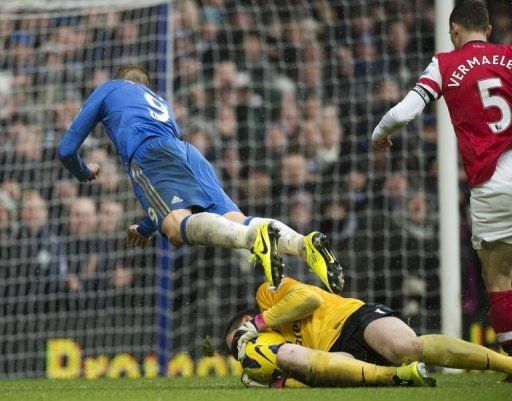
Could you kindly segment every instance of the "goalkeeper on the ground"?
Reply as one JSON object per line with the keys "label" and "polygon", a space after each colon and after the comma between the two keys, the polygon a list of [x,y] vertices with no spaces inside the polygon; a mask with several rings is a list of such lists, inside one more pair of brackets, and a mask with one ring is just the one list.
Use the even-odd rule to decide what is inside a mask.
{"label": "goalkeeper on the ground", "polygon": [[[236,359],[242,361],[245,356],[246,343],[265,330],[271,329],[282,335],[286,341],[277,351],[277,364],[285,378],[290,377],[308,385],[323,386],[391,385],[397,382],[398,365],[412,363],[405,372],[404,381],[413,380],[422,383],[421,370],[415,360],[430,365],[473,370],[492,370],[510,374],[512,370],[512,357],[505,356],[481,346],[445,335],[424,335],[418,337],[410,327],[396,316],[393,311],[383,305],[367,304],[358,299],[346,298],[331,294],[317,287],[304,284],[290,278],[285,278],[277,291],[270,290],[267,282],[258,288],[256,299],[260,310],[245,310],[233,317],[228,326],[224,340]],[[285,380],[278,380],[273,385],[284,385]],[[246,378],[247,383],[255,383]]]}

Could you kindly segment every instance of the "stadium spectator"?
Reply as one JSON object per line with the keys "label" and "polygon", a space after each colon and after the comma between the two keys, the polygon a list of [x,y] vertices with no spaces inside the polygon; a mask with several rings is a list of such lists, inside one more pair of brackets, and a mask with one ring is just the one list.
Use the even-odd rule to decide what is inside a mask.
{"label": "stadium spectator", "polygon": [[1,252],[2,256],[0,259],[4,261],[8,261],[7,254],[9,243],[9,239],[12,239],[14,233],[16,229],[17,213],[15,202],[13,200],[6,191],[0,189],[0,239],[2,242]]}
{"label": "stadium spectator", "polygon": [[388,210],[401,209],[405,201],[405,197],[407,196],[407,192],[409,188],[408,181],[404,174],[398,171],[391,174],[386,180],[383,187],[383,191],[384,199],[383,198],[384,205],[387,205]]}
{"label": "stadium spectator", "polygon": [[222,105],[217,110],[217,119],[216,132],[219,135],[223,145],[227,144],[226,143],[237,139],[237,123],[235,114],[235,110],[231,107],[226,105]]}
{"label": "stadium spectator", "polygon": [[[391,229],[393,233],[389,250],[397,256],[391,257],[390,265],[400,273],[404,280],[402,284],[404,299],[396,302],[401,305],[404,315],[415,319],[413,325],[418,326],[421,312],[421,302],[426,302],[429,308],[433,309],[438,307],[438,296],[432,296],[438,284],[436,270],[439,262],[437,256],[428,250],[437,248],[437,229],[430,216],[428,203],[423,193],[418,192],[407,198],[406,210],[396,209],[392,214],[393,224]],[[436,325],[436,321],[430,321],[429,325]],[[400,288],[397,277],[396,285]],[[403,255],[407,255],[404,259]]]}
{"label": "stadium spectator", "polygon": [[288,220],[291,228],[299,232],[310,232],[314,230],[313,209],[313,199],[310,193],[303,191],[299,191],[290,198],[289,205],[289,216]]}
{"label": "stadium spectator", "polygon": [[315,122],[319,122],[316,120],[319,120],[321,115],[322,105],[321,99],[317,96],[313,94],[309,94],[304,101],[303,114],[304,112],[304,120],[308,122],[312,121]]}
{"label": "stadium spectator", "polygon": [[351,204],[352,204],[355,211],[361,211],[366,207],[367,203],[367,177],[366,173],[359,169],[352,169],[349,173],[345,175],[344,180],[345,187],[347,191],[346,195]]}
{"label": "stadium spectator", "polygon": [[66,288],[72,293],[77,292],[83,289],[94,289],[97,284],[94,280],[99,264],[98,247],[98,242],[96,234],[97,224],[97,214],[95,202],[90,198],[84,197],[80,197],[69,205],[69,218],[66,236],[67,241],[65,247],[69,265],[69,269],[65,276]]}
{"label": "stadium spectator", "polygon": [[78,198],[78,186],[74,181],[68,180],[60,180],[55,183],[52,194],[53,201],[50,210],[50,216],[51,224],[56,233],[60,235],[65,235],[66,231],[67,219],[69,212],[70,205]]}
{"label": "stadium spectator", "polygon": [[316,122],[310,120],[302,123],[300,127],[297,140],[299,149],[308,161],[310,171],[317,171],[317,164],[322,155],[319,154],[321,149],[322,139],[322,135]]}
{"label": "stadium spectator", "polygon": [[115,32],[116,37],[112,51],[112,57],[118,64],[129,63],[136,63],[141,52],[140,44],[138,40],[140,30],[137,24],[133,22],[125,22],[118,27]]}
{"label": "stadium spectator", "polygon": [[247,179],[247,185],[246,196],[241,199],[241,207],[248,211],[250,215],[258,216],[261,215],[268,215],[268,201],[271,196],[272,179],[271,178],[264,168],[253,168],[249,170],[249,175]]}
{"label": "stadium spectator", "polygon": [[15,180],[11,178],[8,178],[3,181],[0,186],[0,191],[2,191],[6,193],[15,203],[19,204],[19,201],[21,197],[22,190],[20,184]]}
{"label": "stadium spectator", "polygon": [[[21,206],[21,225],[17,235],[19,245],[17,249],[19,253],[15,256],[18,260],[18,275],[28,278],[25,288],[25,295],[43,295],[57,292],[60,287],[62,277],[68,270],[67,261],[63,251],[63,246],[55,233],[51,230],[48,220],[48,209],[45,201],[38,191],[30,190],[22,193]],[[31,307],[36,308],[46,304],[40,299]]]}
{"label": "stadium spectator", "polygon": [[126,265],[126,259],[124,248],[123,206],[120,202],[112,201],[104,201],[100,203],[99,212],[99,221],[102,223],[98,225],[100,241],[98,256],[100,257],[99,266],[100,286],[105,288],[108,283],[117,288],[126,287],[131,285],[133,281],[133,269]]}
{"label": "stadium spectator", "polygon": [[414,61],[415,63],[414,57],[404,55],[412,53],[409,48],[411,41],[411,37],[405,22],[401,19],[392,21],[388,24],[387,31],[387,47],[389,50],[389,59],[386,60],[388,64],[386,69],[392,74],[400,77],[400,81],[407,82],[412,78],[412,71],[415,66]]}
{"label": "stadium spectator", "polygon": [[289,153],[282,158],[280,183],[281,182],[283,186],[283,197],[288,193],[293,192],[303,189],[307,190],[311,193],[314,186],[312,180],[312,178],[309,171],[307,162],[303,155],[298,153]]}
{"label": "stadium spectator", "polygon": [[355,214],[347,210],[347,201],[343,200],[337,201],[329,201],[324,204],[322,208],[322,217],[320,229],[324,232],[334,232],[333,239],[335,243],[335,249],[347,250],[347,241],[354,238],[356,231],[358,228],[358,222]]}
{"label": "stadium spectator", "polygon": [[[322,109],[320,124],[321,144],[317,154],[317,160],[319,167],[322,172],[333,172],[334,164],[338,163],[343,155],[342,153],[344,129],[339,120],[337,110],[335,106],[326,106]],[[343,149],[344,153],[346,153],[346,149]],[[344,173],[342,172],[338,171],[338,173]],[[348,168],[345,165],[344,168]]]}

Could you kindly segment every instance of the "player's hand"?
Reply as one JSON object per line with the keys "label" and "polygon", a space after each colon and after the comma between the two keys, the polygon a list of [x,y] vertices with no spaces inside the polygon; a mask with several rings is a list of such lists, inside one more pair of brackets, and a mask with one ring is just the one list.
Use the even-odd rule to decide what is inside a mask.
{"label": "player's hand", "polygon": [[85,181],[91,181],[95,179],[100,173],[100,169],[101,171],[100,165],[96,163],[90,163],[86,165],[87,167],[90,171],[91,172]]}
{"label": "player's hand", "polygon": [[150,240],[151,236],[150,237],[146,237],[141,234],[137,229],[138,225],[134,224],[136,225],[131,225],[127,230],[127,236],[126,240],[127,244],[138,247],[144,249]]}
{"label": "player's hand", "polygon": [[374,149],[380,151],[386,151],[390,149],[393,144],[391,140],[387,135],[386,137],[379,139],[372,139],[372,144]]}
{"label": "player's hand", "polygon": [[269,388],[271,383],[267,382],[258,381],[250,377],[248,374],[244,372],[241,377],[241,381],[244,386],[250,388]]}
{"label": "player's hand", "polygon": [[239,361],[242,361],[245,357],[246,353],[245,352],[247,342],[256,337],[266,328],[261,313],[239,327],[235,333],[232,341],[231,348],[232,353],[233,357]]}
{"label": "player's hand", "polygon": [[252,378],[245,372],[241,375],[241,381],[244,386],[250,388],[284,388],[286,381],[286,377],[282,377],[274,379],[269,382],[259,381]]}

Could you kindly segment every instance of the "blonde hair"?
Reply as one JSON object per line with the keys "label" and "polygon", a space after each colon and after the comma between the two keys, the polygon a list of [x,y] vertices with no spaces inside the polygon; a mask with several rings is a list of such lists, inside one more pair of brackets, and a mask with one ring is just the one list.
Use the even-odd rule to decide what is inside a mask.
{"label": "blonde hair", "polygon": [[134,64],[126,65],[120,67],[113,78],[118,79],[124,79],[142,84],[148,87],[150,86],[150,81],[148,72],[142,67]]}

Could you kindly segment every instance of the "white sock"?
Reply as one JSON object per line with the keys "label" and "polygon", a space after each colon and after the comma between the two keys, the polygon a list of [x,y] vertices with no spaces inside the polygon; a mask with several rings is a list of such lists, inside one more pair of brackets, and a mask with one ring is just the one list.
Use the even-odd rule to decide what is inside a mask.
{"label": "white sock", "polygon": [[253,244],[255,236],[254,230],[245,225],[233,222],[220,215],[212,213],[203,212],[191,215],[182,221],[180,229],[183,238],[186,243],[200,245],[218,247],[235,248],[250,249]]}
{"label": "white sock", "polygon": [[280,233],[280,237],[278,243],[278,251],[282,253],[294,255],[305,258],[304,236],[298,233],[288,226],[278,220],[266,218],[255,217],[251,217],[247,226],[255,230],[257,226],[269,220],[273,221],[278,228]]}

